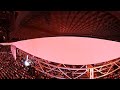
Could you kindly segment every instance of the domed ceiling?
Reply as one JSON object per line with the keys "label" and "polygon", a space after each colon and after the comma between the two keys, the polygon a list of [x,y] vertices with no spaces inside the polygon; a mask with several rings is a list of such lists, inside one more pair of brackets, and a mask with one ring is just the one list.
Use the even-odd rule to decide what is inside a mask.
{"label": "domed ceiling", "polygon": [[17,30],[12,32],[11,34],[11,38],[19,38],[20,40],[38,38],[42,37],[55,36],[77,36],[92,37],[106,39],[111,40],[120,41],[120,22],[119,18],[114,14],[116,13],[111,13],[108,11],[34,11],[28,15],[21,21],[19,27],[21,27]]}

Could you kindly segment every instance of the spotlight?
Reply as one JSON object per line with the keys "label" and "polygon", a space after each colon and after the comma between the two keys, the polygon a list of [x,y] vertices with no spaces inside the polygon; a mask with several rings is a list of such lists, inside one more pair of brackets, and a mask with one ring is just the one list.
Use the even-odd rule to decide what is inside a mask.
{"label": "spotlight", "polygon": [[27,57],[25,61],[24,62],[25,67],[26,66],[30,66],[32,62],[28,59],[28,54]]}
{"label": "spotlight", "polygon": [[26,66],[30,66],[30,63],[27,61],[25,61],[24,64]]}

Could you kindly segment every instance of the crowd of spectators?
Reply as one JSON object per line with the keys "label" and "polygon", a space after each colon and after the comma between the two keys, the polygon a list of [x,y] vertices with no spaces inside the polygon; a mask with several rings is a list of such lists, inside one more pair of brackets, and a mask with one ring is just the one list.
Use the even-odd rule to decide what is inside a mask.
{"label": "crowd of spectators", "polygon": [[30,66],[26,67],[24,64],[24,60],[26,59],[18,55],[17,59],[16,60],[14,59],[10,50],[10,46],[1,46],[2,49],[0,49],[0,79],[47,79],[51,78],[47,75],[35,69],[34,67]]}
{"label": "crowd of spectators", "polygon": [[21,65],[17,63],[16,62],[13,57],[12,54],[5,52],[7,53],[0,53],[0,79],[20,79],[18,78],[23,79],[32,79],[33,77],[32,78],[29,74],[28,76],[27,69],[28,68],[26,68]]}
{"label": "crowd of spectators", "polygon": [[[17,56],[16,60],[14,59],[10,50],[10,46],[9,45],[7,46],[2,46],[1,44],[0,49],[0,79],[52,79],[59,78],[63,79],[67,78],[68,79],[73,77],[77,77],[78,75],[81,71],[76,71],[76,74],[74,70],[64,69],[66,68],[70,68],[72,69],[79,68],[82,66],[77,66],[58,64],[59,63],[50,62],[46,60],[38,58],[27,53],[21,50],[17,49]],[[105,76],[99,79],[116,79],[120,78],[120,72],[119,70],[109,75]],[[24,62],[26,59],[26,55],[29,55],[29,59],[32,60],[33,63],[29,66],[25,66],[24,63]],[[65,74],[61,72],[58,68],[54,68],[57,67],[61,68],[62,71],[66,73]],[[83,74],[83,79],[84,77],[86,78],[90,78],[85,74]],[[78,77],[79,80],[82,77]]]}
{"label": "crowd of spectators", "polygon": [[120,79],[120,70],[117,70],[117,72],[113,73],[110,74],[99,79]]}

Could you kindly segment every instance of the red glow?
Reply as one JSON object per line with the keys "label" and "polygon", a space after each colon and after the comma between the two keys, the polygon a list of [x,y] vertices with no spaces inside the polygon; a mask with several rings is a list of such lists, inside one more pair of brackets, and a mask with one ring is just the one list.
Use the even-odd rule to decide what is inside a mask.
{"label": "red glow", "polygon": [[91,64],[103,62],[114,59],[120,57],[120,43],[118,42],[111,41],[99,39],[92,38],[80,37],[49,37],[45,38],[40,38],[27,40],[11,43],[20,49],[33,55],[41,58],[55,62],[66,64],[77,65]]}

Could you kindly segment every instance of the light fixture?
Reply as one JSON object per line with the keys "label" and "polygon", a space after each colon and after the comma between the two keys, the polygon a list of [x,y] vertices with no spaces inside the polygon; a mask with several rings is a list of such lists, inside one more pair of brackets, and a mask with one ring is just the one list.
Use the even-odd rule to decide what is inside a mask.
{"label": "light fixture", "polygon": [[30,66],[32,62],[28,59],[28,54],[25,61],[24,62],[25,67],[26,66]]}

